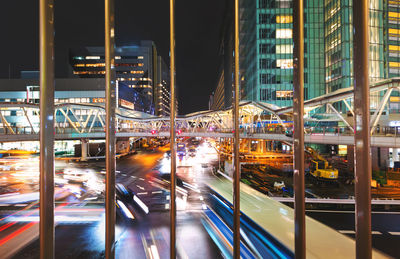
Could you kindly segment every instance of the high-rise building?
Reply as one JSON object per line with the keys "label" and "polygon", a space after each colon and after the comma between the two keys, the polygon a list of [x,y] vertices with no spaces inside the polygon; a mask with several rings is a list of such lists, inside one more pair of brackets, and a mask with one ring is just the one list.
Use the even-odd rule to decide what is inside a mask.
{"label": "high-rise building", "polygon": [[[170,113],[164,107],[159,105],[160,101],[160,89],[169,92],[168,73],[169,69],[165,64],[161,56],[158,55],[156,45],[151,41],[140,41],[128,46],[119,46],[115,48],[115,68],[117,81],[122,82],[132,88],[144,96],[154,104],[156,115],[161,115]],[[103,78],[105,73],[105,64],[104,47],[82,47],[80,48],[74,48],[70,49],[71,76],[83,78]]]}
{"label": "high-rise building", "polygon": [[389,77],[396,77],[400,76],[400,1],[396,0],[389,0],[391,1],[386,1],[387,5],[385,7],[387,11],[385,13],[385,26],[384,35],[386,35],[387,41],[387,48],[386,57],[388,61],[388,73]]}
{"label": "high-rise building", "polygon": [[[241,99],[262,102],[267,102],[281,107],[292,105],[293,87],[293,9],[291,0],[245,0],[241,1],[240,23]],[[304,96],[306,100],[353,85],[353,53],[352,0],[306,0],[304,4],[305,24],[304,33],[305,37],[304,70]],[[400,1],[370,0],[370,50],[369,73],[371,82],[382,79],[400,75]],[[227,89],[222,85],[226,80],[219,80],[214,94],[220,94],[222,89]],[[222,76],[231,78],[231,72],[225,63],[225,69],[220,74],[220,79]],[[371,109],[375,108],[378,102],[378,98],[373,98],[371,102]],[[233,35],[232,27],[224,24],[224,30]],[[234,54],[232,51],[223,53],[231,58]],[[233,19],[231,15],[227,23],[233,25]],[[345,107],[336,104],[339,109],[344,111]],[[222,91],[226,95],[232,96],[229,91]],[[230,38],[225,35],[220,42]],[[227,8],[227,12],[232,12],[232,8]],[[214,97],[214,102],[222,99]]]}
{"label": "high-rise building", "polygon": [[156,114],[159,116],[169,116],[170,112],[170,100],[169,73],[169,69],[168,67],[161,57],[157,57],[157,67],[158,67],[155,85],[154,99]]}
{"label": "high-rise building", "polygon": [[[241,59],[242,80],[246,82],[242,95],[243,99],[271,103],[280,106],[288,106],[292,104],[293,92],[293,28],[292,1],[280,1],[262,0],[256,1],[244,0],[242,7],[241,27],[243,31],[241,39],[242,50]],[[312,0],[307,2],[305,10],[305,32],[306,36],[305,45],[305,98],[309,99],[324,93],[324,51],[323,24],[323,0]]]}

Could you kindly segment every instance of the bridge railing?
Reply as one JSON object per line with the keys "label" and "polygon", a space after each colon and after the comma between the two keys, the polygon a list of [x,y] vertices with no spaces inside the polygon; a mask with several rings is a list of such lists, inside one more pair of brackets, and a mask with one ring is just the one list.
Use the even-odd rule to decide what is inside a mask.
{"label": "bridge railing", "polygon": [[[348,136],[353,136],[354,132],[347,126],[336,127],[320,126],[314,127],[305,127],[303,132],[307,135]],[[243,127],[239,130],[241,135],[250,136],[253,134],[282,134],[292,138],[293,132],[292,128],[285,129],[282,127]],[[82,129],[69,126],[63,127],[55,127],[55,134],[81,134],[105,132],[105,127],[95,127]],[[9,126],[7,127],[0,127],[0,134],[5,135],[10,135],[17,134],[21,135],[38,134],[40,130],[36,127],[27,126],[23,127],[15,126]],[[230,134],[234,133],[231,128],[180,128],[179,130],[183,133],[221,133]],[[126,133],[152,133],[156,136],[162,133],[169,134],[169,127],[164,127],[155,131],[147,128],[124,128],[118,127],[115,132]],[[400,127],[383,126],[385,127],[376,126],[373,136],[400,137]]]}

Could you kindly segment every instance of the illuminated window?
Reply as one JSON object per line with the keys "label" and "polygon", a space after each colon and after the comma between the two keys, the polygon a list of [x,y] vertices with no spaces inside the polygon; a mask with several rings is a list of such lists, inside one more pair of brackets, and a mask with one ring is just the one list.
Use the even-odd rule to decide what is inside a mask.
{"label": "illuminated window", "polygon": [[95,63],[93,64],[86,64],[86,67],[105,67],[105,63]]}
{"label": "illuminated window", "polygon": [[399,23],[400,21],[400,13],[394,12],[388,12],[389,23]]}
{"label": "illuminated window", "polygon": [[115,59],[121,59],[121,56],[115,56]]}
{"label": "illuminated window", "polygon": [[400,46],[393,45],[389,45],[389,56],[394,57],[399,57],[400,55]]}
{"label": "illuminated window", "polygon": [[399,29],[389,28],[389,34],[399,35],[400,34],[400,30]]}
{"label": "illuminated window", "polygon": [[288,38],[292,38],[292,29],[277,29],[276,32],[276,38],[286,39]]}
{"label": "illuminated window", "polygon": [[399,40],[400,36],[400,29],[389,28],[388,33],[389,31],[389,39],[392,40]]}
{"label": "illuminated window", "polygon": [[389,62],[389,67],[394,68],[400,68],[400,62]]}
{"label": "illuminated window", "polygon": [[293,98],[293,91],[289,90],[285,91],[276,91],[276,98],[290,99]]}
{"label": "illuminated window", "polygon": [[275,2],[275,7],[278,8],[290,8],[292,7],[291,3],[293,2],[289,0],[278,0],[276,1]]}
{"label": "illuminated window", "polygon": [[292,68],[293,68],[293,59],[277,59],[276,64],[277,64],[277,68],[287,69]]}
{"label": "illuminated window", "polygon": [[105,74],[105,71],[75,71],[72,73],[79,75],[91,74],[95,75],[100,74]]}
{"label": "illuminated window", "polygon": [[143,56],[139,56],[136,58],[140,59],[144,59],[144,57]]}
{"label": "illuminated window", "polygon": [[282,44],[280,45],[276,45],[276,54],[292,54],[293,52],[293,46],[290,44]]}
{"label": "illuminated window", "polygon": [[86,65],[84,64],[76,64],[73,66],[78,67],[84,67]]}
{"label": "illuminated window", "polygon": [[276,23],[291,23],[293,22],[293,18],[292,15],[278,15],[276,18]]}
{"label": "illuminated window", "polygon": [[100,56],[86,56],[86,59],[100,59]]}

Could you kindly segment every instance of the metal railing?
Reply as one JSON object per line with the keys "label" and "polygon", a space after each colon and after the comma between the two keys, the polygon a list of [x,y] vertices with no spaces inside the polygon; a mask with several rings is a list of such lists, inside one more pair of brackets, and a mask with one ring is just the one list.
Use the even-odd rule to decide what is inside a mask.
{"label": "metal railing", "polygon": [[[354,76],[355,80],[354,89],[354,109],[356,125],[355,140],[356,146],[355,159],[363,163],[356,163],[356,250],[357,258],[371,258],[371,197],[370,192],[371,168],[369,122],[368,41],[368,0],[360,0],[353,3],[354,39]],[[54,258],[54,133],[54,8],[54,0],[40,0],[40,113],[40,140],[41,144],[40,169],[40,258]],[[304,168],[303,88],[304,84],[303,76],[304,62],[304,0],[293,0],[294,62],[294,104],[293,108],[294,116],[294,143],[295,177],[294,185],[295,193],[295,258],[306,258],[305,231]],[[113,67],[114,57],[114,0],[105,0],[106,89],[106,131],[107,135],[106,210],[106,247],[105,252],[106,258],[115,258],[115,145],[115,111],[113,107],[115,96],[112,91],[115,77]],[[233,112],[235,129],[233,135],[235,146],[234,153],[235,157],[234,190],[234,258],[240,258],[240,202],[240,193],[239,184],[240,174],[238,146],[240,134],[238,121],[239,81],[239,0],[230,0],[235,2],[235,70],[234,74],[235,84]],[[175,112],[175,95],[174,91],[175,77],[175,31],[174,16],[175,0],[170,0],[171,86],[171,120],[174,126]],[[175,162],[171,159],[171,194],[170,205],[171,221],[170,252],[171,258],[175,258],[175,218],[176,212],[174,195],[175,191]],[[34,134],[32,130],[15,128],[15,133]],[[170,131],[172,149],[174,153],[175,131],[172,127]],[[338,128],[337,134],[348,134],[345,129]],[[232,133],[232,129],[220,129],[219,132]],[[335,134],[324,128],[322,134]],[[390,128],[382,134],[392,134]],[[245,132],[253,133],[253,130],[241,129]],[[72,129],[63,129],[64,133],[68,132]],[[195,128],[192,132],[199,132]],[[397,127],[394,134],[398,133]],[[381,134],[379,129],[377,134]]]}
{"label": "metal railing", "polygon": [[[304,135],[319,135],[354,136],[354,132],[350,128],[346,126],[332,127],[328,126],[322,127],[304,127]],[[253,134],[282,134],[292,138],[294,130],[290,129],[286,130],[282,127],[241,127],[239,129],[239,133],[245,136],[250,136]],[[14,126],[4,127],[0,128],[0,134],[22,134],[20,135],[38,134],[41,130],[37,127],[32,128],[28,126],[24,127]],[[68,126],[66,127],[55,127],[54,134],[58,134],[94,133],[105,132],[105,127],[93,127],[89,129],[85,129],[79,132],[74,127]],[[232,128],[217,128],[213,129],[203,128],[178,128],[183,133],[222,133],[231,134],[235,132]],[[400,127],[384,126],[386,127],[379,127],[370,135],[373,136],[400,137]],[[152,133],[153,130],[146,128],[116,128],[116,133]],[[153,135],[157,136],[160,133],[166,133],[170,132],[170,127],[163,127],[162,129],[154,131]]]}

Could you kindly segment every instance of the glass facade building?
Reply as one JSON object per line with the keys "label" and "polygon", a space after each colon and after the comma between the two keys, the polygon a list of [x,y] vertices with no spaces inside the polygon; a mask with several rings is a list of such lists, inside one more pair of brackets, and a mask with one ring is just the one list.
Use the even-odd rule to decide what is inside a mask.
{"label": "glass facade building", "polygon": [[386,52],[388,61],[388,71],[389,77],[396,77],[400,76],[400,0],[391,0],[387,2],[387,13],[385,21],[386,25],[385,28],[386,28],[385,32],[387,36],[388,51]]}
{"label": "glass facade building", "polygon": [[[243,100],[266,102],[282,107],[292,105],[293,91],[293,12],[291,0],[242,0],[241,5],[240,43],[241,47],[241,96]],[[314,98],[353,85],[353,60],[352,0],[308,0],[304,2],[305,26],[304,30],[305,40],[304,96],[306,100]],[[400,76],[400,1],[394,0],[370,0],[370,58],[369,73],[371,82],[381,79]],[[371,102],[371,109],[375,108],[380,96],[374,96]],[[338,109],[344,111],[346,107],[336,104]]]}
{"label": "glass facade building", "polygon": [[[324,28],[325,34],[325,50],[326,66],[325,70],[326,78],[326,92],[332,92],[342,88],[351,87],[353,84],[353,66],[352,62],[353,56],[352,13],[352,0],[325,0],[325,23]],[[384,19],[386,11],[383,0],[370,0],[370,15],[369,19],[370,29],[370,44],[369,73],[371,82],[388,77],[387,70],[387,60],[384,55],[386,47]],[[380,97],[376,95],[371,98],[371,109],[375,109]],[[345,111],[345,105],[341,103],[335,105],[339,109]]]}
{"label": "glass facade building", "polygon": [[[256,1],[244,0],[242,6],[241,28],[243,32],[241,39],[242,51],[241,55],[242,61],[242,79],[246,82],[242,95],[242,99],[272,103],[279,106],[288,106],[292,105],[293,91],[293,30],[292,1],[282,1],[260,0]],[[323,27],[323,0],[311,0],[307,1],[305,13],[306,17],[305,28],[306,39],[305,44],[305,98],[309,99],[325,93],[324,88],[324,48]]]}

